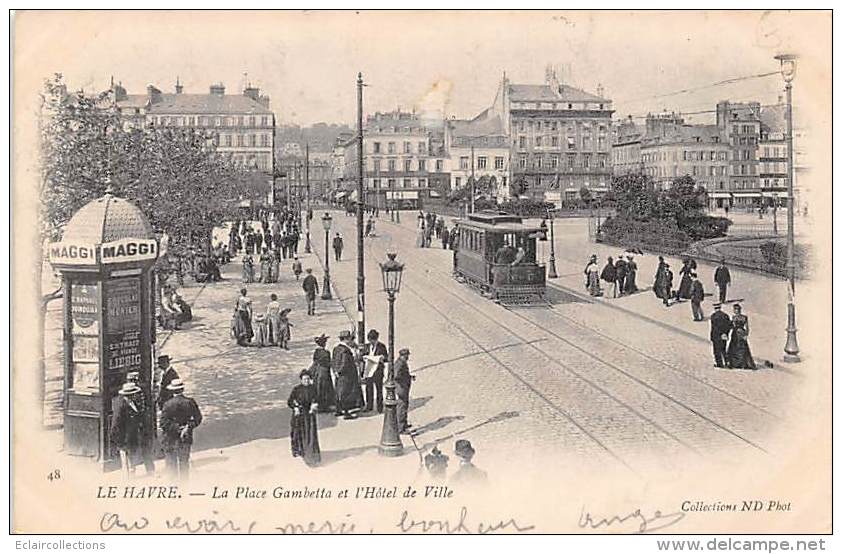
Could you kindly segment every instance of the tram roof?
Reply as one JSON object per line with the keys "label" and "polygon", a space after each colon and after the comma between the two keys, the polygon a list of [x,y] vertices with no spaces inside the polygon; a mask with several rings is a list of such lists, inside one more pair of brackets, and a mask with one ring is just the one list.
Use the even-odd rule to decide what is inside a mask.
{"label": "tram roof", "polygon": [[457,223],[460,227],[481,229],[494,232],[532,232],[542,230],[538,225],[528,225],[523,223],[522,217],[502,212],[493,212],[487,211],[470,214],[465,218],[459,219]]}

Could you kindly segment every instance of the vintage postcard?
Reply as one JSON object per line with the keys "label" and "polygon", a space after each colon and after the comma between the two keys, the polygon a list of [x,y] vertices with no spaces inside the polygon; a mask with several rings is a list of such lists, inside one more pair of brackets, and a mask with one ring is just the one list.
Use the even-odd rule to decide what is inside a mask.
{"label": "vintage postcard", "polygon": [[831,532],[832,13],[823,11],[23,11],[11,13],[12,37],[12,532],[28,534],[490,534],[825,534]]}

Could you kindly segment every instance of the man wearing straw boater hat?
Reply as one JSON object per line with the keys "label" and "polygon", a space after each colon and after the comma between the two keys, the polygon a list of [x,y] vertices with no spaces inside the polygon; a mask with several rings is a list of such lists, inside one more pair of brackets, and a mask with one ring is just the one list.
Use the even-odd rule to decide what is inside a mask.
{"label": "man wearing straw boater hat", "polygon": [[[145,432],[146,410],[140,387],[134,381],[127,381],[122,386],[114,402],[114,408],[110,432],[110,443],[118,448],[122,467],[125,477],[129,478],[134,475],[136,466],[144,460],[143,452]],[[147,472],[150,472],[150,468],[147,464]],[[151,469],[154,473],[154,464]]]}
{"label": "man wearing straw boater hat", "polygon": [[180,479],[186,479],[189,474],[189,466],[190,452],[193,441],[193,430],[202,423],[202,415],[195,400],[184,396],[184,385],[181,379],[175,379],[166,388],[174,395],[164,404],[161,415],[161,426],[163,434],[163,444],[166,460],[166,466],[171,476]]}

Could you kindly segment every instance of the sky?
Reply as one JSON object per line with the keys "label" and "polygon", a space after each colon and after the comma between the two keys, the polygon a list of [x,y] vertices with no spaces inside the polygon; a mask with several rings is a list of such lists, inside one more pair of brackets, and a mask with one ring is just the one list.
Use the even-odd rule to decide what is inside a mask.
{"label": "sky", "polygon": [[[564,82],[595,93],[599,84],[614,102],[615,118],[661,110],[692,111],[713,109],[717,100],[755,100],[773,104],[784,85],[778,75],[661,98],[653,96],[733,78],[778,70],[775,53],[793,48],[800,53],[798,91],[805,97],[805,85],[827,86],[830,70],[829,16],[814,13],[712,12],[346,12],[25,12],[16,14],[16,63],[35,84],[53,72],[63,73],[71,89],[106,89],[112,76],[132,93],[143,93],[148,83],[172,93],[177,76],[187,92],[206,93],[211,82],[224,82],[227,92],[241,91],[247,78],[269,96],[280,123],[308,125],[318,122],[355,123],[357,71],[365,77],[364,113],[402,109],[464,118],[472,117],[491,104],[504,71],[513,83],[542,84],[547,64],[569,68],[559,75]],[[711,115],[696,115],[689,120],[702,123]]]}

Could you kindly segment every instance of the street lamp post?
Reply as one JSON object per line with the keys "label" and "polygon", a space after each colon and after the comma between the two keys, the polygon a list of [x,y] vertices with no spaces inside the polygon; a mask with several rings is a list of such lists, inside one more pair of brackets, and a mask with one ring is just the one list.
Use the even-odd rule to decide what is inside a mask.
{"label": "street lamp post", "polygon": [[387,294],[389,306],[388,315],[388,364],[387,379],[385,384],[384,417],[379,450],[381,455],[390,457],[399,456],[403,453],[403,447],[398,430],[396,388],[394,379],[395,339],[394,322],[395,318],[394,307],[396,296],[400,289],[402,274],[405,265],[396,261],[396,253],[387,253],[388,259],[385,263],[380,263],[383,281],[384,290]]}
{"label": "street lamp post", "polygon": [[309,179],[309,143],[307,143],[305,147],[305,181],[307,198],[306,211],[305,221],[306,219],[306,232],[305,253],[311,253],[310,226],[310,217],[309,217],[311,206],[311,191]]}
{"label": "street lamp post", "polygon": [[558,278],[555,259],[554,238],[554,212],[549,209],[547,211],[550,222],[550,251],[549,266],[547,274],[547,278]]}
{"label": "street lamp post", "polygon": [[787,338],[784,350],[785,351],[784,360],[788,362],[800,362],[797,334],[795,307],[795,273],[794,250],[794,161],[792,111],[792,82],[795,76],[797,56],[790,54],[782,54],[774,57],[780,62],[782,76],[785,82],[787,105],[786,115],[787,133],[787,254],[787,274],[789,282],[789,300],[787,308]]}
{"label": "street lamp post", "polygon": [[329,271],[330,250],[329,249],[329,235],[332,223],[332,217],[326,211],[322,217],[322,222],[325,233],[324,253],[325,259],[325,270],[321,298],[325,300],[332,299],[330,278]]}

